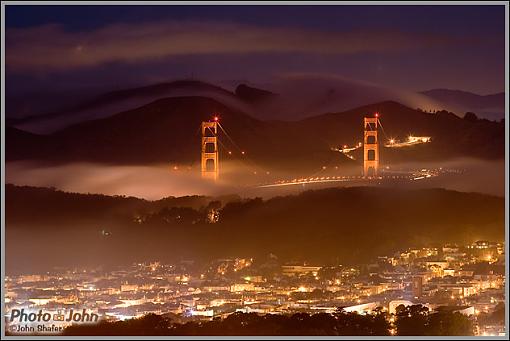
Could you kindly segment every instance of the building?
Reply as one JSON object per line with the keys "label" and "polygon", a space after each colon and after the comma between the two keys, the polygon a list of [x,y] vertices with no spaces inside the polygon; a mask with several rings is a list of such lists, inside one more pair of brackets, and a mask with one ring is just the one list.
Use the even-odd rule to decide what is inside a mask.
{"label": "building", "polygon": [[297,277],[305,275],[310,274],[317,277],[318,271],[322,268],[318,266],[303,266],[285,265],[287,266],[282,266],[282,274],[286,276],[297,276]]}
{"label": "building", "polygon": [[412,281],[412,293],[414,298],[418,298],[422,297],[423,293],[423,277],[421,276],[413,276]]}

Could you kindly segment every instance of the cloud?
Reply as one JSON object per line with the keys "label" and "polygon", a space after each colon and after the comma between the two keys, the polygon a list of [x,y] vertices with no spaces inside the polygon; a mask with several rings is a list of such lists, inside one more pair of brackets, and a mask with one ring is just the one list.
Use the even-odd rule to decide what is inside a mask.
{"label": "cloud", "polygon": [[83,193],[98,193],[108,195],[124,195],[153,200],[169,196],[181,196],[197,194],[215,194],[223,189],[223,185],[215,187],[210,183],[202,180],[197,171],[172,171],[169,165],[115,166],[86,163],[72,163],[61,165],[45,165],[35,162],[24,161],[20,162],[9,163],[7,174],[7,182],[19,185],[24,185],[46,187],[53,187],[65,191]]}
{"label": "cloud", "polygon": [[135,62],[153,60],[164,57],[203,54],[295,53],[328,54],[345,54],[387,52],[394,52],[451,45],[455,39],[444,35],[409,33],[401,31],[334,31],[308,30],[292,28],[253,26],[238,23],[203,21],[165,21],[160,22],[133,24],[115,24],[88,31],[68,31],[62,25],[51,24],[27,28],[11,28],[6,31],[6,66],[8,71],[42,71],[63,70],[97,65],[114,62]]}
{"label": "cloud", "polygon": [[280,95],[260,105],[257,115],[264,119],[291,119],[311,117],[325,113],[340,112],[370,104],[389,100],[396,101],[411,108],[421,108],[425,110],[440,110],[445,108],[443,104],[430,98],[425,95],[414,92],[412,90],[386,86],[370,82],[357,80],[328,73],[297,72],[279,74],[272,83],[268,84],[267,89]]}
{"label": "cloud", "polygon": [[[120,195],[133,196],[150,200],[155,200],[170,196],[203,195],[210,195],[214,196],[235,193],[244,194],[253,192],[258,184],[267,182],[274,176],[284,176],[275,171],[266,176],[262,170],[256,177],[247,166],[239,161],[232,161],[222,160],[221,165],[220,179],[216,182],[202,179],[199,164],[190,165],[176,164],[120,165],[81,162],[60,164],[47,164],[43,162],[25,160],[27,161],[20,161],[6,163],[6,182],[20,186],[51,187],[68,192],[83,193],[95,193],[109,195]],[[177,165],[177,169],[172,168]]]}
{"label": "cloud", "polygon": [[[182,165],[177,171],[171,169],[169,164],[151,165],[126,165],[122,166],[93,163],[73,163],[58,165],[50,165],[32,161],[6,162],[6,182],[20,186],[53,187],[68,192],[134,196],[150,200],[155,200],[170,196],[239,194],[243,197],[270,197],[300,193],[303,189],[302,185],[270,188],[259,188],[258,185],[270,183],[276,180],[291,180],[300,172],[273,172],[269,175],[258,174],[255,178],[251,172],[247,172],[246,167],[238,162],[222,162],[220,179],[218,183],[201,180],[199,169],[195,168],[189,170]],[[461,158],[447,161],[427,162],[408,162],[389,165],[393,171],[407,171],[426,168],[440,168],[463,170],[462,175],[446,175],[423,182],[403,183],[399,185],[405,188],[444,188],[458,191],[483,193],[500,196],[505,196],[505,160],[490,161],[467,158]],[[359,165],[342,168],[341,175],[359,174]],[[328,188],[330,184],[310,185],[306,189]],[[359,183],[345,183],[346,186],[359,185]]]}

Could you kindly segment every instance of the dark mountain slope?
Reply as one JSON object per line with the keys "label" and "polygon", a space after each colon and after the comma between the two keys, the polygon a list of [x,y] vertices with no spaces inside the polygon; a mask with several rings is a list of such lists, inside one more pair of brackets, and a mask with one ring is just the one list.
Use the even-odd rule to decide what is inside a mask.
{"label": "dark mountain slope", "polygon": [[[323,141],[314,139],[313,135],[305,135],[295,124],[280,122],[265,122],[257,120],[241,112],[233,110],[214,100],[202,97],[180,97],[162,99],[140,108],[120,113],[107,118],[80,123],[46,136],[30,135],[35,138],[22,143],[16,134],[9,134],[8,149],[6,154],[8,160],[17,160],[29,158],[62,162],[79,161],[88,161],[112,163],[194,162],[200,158],[200,123],[211,118],[217,112],[223,125],[237,145],[245,151],[245,156],[262,163],[279,164],[287,158],[292,162],[303,163],[317,158],[319,163],[324,158],[335,156]],[[240,154],[225,136],[221,136],[224,146],[223,153],[230,149]]]}
{"label": "dark mountain slope", "polygon": [[[330,162],[345,162],[346,157],[338,153],[331,152],[330,148],[346,144],[352,145],[363,140],[363,116],[373,116],[374,112],[380,112],[382,125],[380,142],[385,143],[389,137],[405,140],[408,135],[432,137],[432,144],[398,150],[383,150],[381,158],[389,162],[401,159],[408,161],[428,159],[437,160],[459,157],[474,157],[488,159],[504,158],[504,124],[485,120],[467,120],[445,111],[432,114],[409,108],[395,102],[382,102],[339,113],[325,114],[298,122],[260,121],[210,98],[200,97],[175,97],[161,99],[144,106],[101,119],[83,122],[45,136],[24,133],[14,129],[8,129],[6,159],[11,160],[34,159],[60,162],[81,161],[140,164],[160,162],[175,162],[192,163],[198,161],[200,156],[200,136],[199,129],[201,121],[210,119],[216,112],[220,117],[220,122],[238,146],[243,150],[250,161],[272,167],[314,169]],[[232,149],[239,158],[241,153],[228,141],[226,136],[220,134],[220,139],[225,146],[223,154]]]}
{"label": "dark mountain slope", "polygon": [[433,89],[421,92],[421,93],[441,103],[445,109],[447,108],[456,112],[465,112],[469,111],[477,113],[477,115],[493,120],[499,120],[505,117],[505,94],[504,92],[486,95],[480,95],[473,93],[459,90],[441,89]]}
{"label": "dark mountain slope", "polygon": [[380,132],[380,143],[386,143],[388,138],[406,139],[409,135],[420,136],[432,136],[432,143],[420,147],[398,150],[385,150],[386,156],[388,160],[399,158],[399,154],[406,154],[406,159],[410,161],[418,159],[443,159],[453,157],[467,156],[487,159],[504,158],[504,139],[505,133],[504,124],[485,120],[470,121],[460,118],[454,114],[444,111],[432,114],[409,108],[396,102],[388,101],[365,106],[340,113],[333,113],[321,115],[302,121],[311,131],[320,131],[323,139],[333,145],[354,144],[362,141],[363,117],[367,115],[372,116],[375,112],[379,112],[382,125]]}
{"label": "dark mountain slope", "polygon": [[[255,257],[274,253],[284,260],[298,259],[321,262],[338,261],[344,264],[369,261],[407,246],[415,246],[449,242],[463,243],[483,239],[502,241],[504,237],[504,198],[472,193],[464,193],[439,189],[407,190],[368,187],[336,188],[304,192],[300,194],[263,200],[259,199],[219,199],[222,203],[218,224],[209,224],[199,218],[206,214],[202,209],[211,199],[203,197],[170,198],[154,202],[131,198],[78,194],[24,187],[6,186],[6,237],[8,269],[16,270],[23,266],[32,267],[38,264],[47,266],[68,263],[77,266],[84,264],[128,263],[133,261],[157,259],[164,261],[183,259],[206,259],[239,256]],[[105,237],[101,230],[111,231],[111,236]],[[24,257],[17,257],[21,248]],[[61,257],[68,254],[73,257]]]}

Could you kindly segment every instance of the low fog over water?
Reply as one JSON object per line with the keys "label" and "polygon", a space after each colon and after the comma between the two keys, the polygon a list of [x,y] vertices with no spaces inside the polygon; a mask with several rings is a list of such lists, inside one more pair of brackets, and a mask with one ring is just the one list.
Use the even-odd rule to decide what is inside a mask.
{"label": "low fog over water", "polygon": [[[6,183],[42,187],[53,187],[57,189],[70,192],[133,196],[150,200],[154,200],[170,196],[236,194],[249,197],[256,196],[266,197],[300,192],[307,189],[340,186],[349,186],[349,182],[335,182],[314,185],[310,184],[268,188],[258,188],[259,185],[309,176],[326,176],[359,175],[362,167],[354,165],[318,171],[313,174],[300,174],[298,170],[294,172],[281,172],[266,170],[253,171],[241,165],[232,163],[222,163],[220,179],[216,184],[201,179],[198,166],[164,164],[152,165],[112,165],[81,163],[61,165],[46,165],[33,162],[7,162],[6,175]],[[461,174],[451,174],[414,182],[404,182],[398,185],[416,188],[437,187],[461,191],[482,193],[500,196],[504,196],[505,169],[503,160],[493,161],[470,159],[457,159],[443,162],[420,162],[391,165],[386,171],[402,171],[438,168],[443,168],[461,171]]]}

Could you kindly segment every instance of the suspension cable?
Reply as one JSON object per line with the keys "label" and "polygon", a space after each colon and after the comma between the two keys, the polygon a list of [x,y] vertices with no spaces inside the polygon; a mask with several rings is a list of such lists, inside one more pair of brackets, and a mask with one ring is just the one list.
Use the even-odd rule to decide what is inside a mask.
{"label": "suspension cable", "polygon": [[386,139],[389,140],[389,137],[387,135],[381,122],[379,118],[378,121],[378,122],[381,127],[381,129]]}
{"label": "suspension cable", "polygon": [[[254,171],[256,174],[257,169],[261,170],[261,168],[256,165],[250,158],[246,157],[245,158],[245,159],[242,158],[238,160],[240,160],[243,166],[247,168],[249,172],[253,173]],[[221,129],[228,138],[231,143],[239,150],[242,155],[246,155],[245,154],[241,149],[233,140],[228,134],[222,126],[218,123]],[[220,144],[225,150],[225,151],[230,152],[229,148],[218,138],[217,140]],[[208,127],[212,134],[217,137],[217,134],[214,133],[210,127]],[[251,162],[251,166],[247,164]]]}

